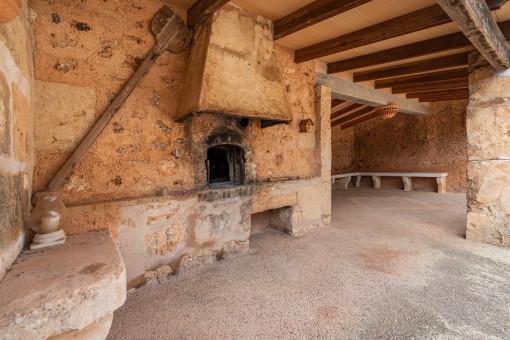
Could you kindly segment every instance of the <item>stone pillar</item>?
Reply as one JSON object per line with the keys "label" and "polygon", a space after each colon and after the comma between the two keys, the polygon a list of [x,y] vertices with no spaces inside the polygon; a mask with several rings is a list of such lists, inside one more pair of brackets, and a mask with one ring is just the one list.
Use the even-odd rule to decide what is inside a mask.
{"label": "stone pillar", "polygon": [[331,115],[331,89],[325,86],[319,85],[316,88],[316,168],[316,173],[320,176],[323,181],[331,181],[331,161],[332,157],[331,142],[331,123],[330,119]]}
{"label": "stone pillar", "polygon": [[469,84],[470,96],[466,119],[468,143],[467,152],[468,157],[467,174],[467,228],[466,235],[467,239],[502,246],[510,247],[510,76],[496,73],[479,53],[475,52],[470,55],[469,62],[470,67]]}

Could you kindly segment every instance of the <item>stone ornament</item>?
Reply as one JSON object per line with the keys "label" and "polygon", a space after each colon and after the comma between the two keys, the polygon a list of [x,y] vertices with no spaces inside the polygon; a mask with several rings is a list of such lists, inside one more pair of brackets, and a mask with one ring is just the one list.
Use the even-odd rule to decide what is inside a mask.
{"label": "stone ornament", "polygon": [[68,214],[68,210],[62,201],[60,192],[41,192],[36,194],[37,203],[30,217],[30,227],[36,232],[32,244],[30,245],[30,249],[37,249],[62,244],[66,241],[66,236],[62,229],[63,224],[67,218]]}
{"label": "stone ornament", "polygon": [[20,0],[0,0],[0,24],[4,24],[14,19],[15,18],[20,14],[20,10],[22,6],[22,1]]}

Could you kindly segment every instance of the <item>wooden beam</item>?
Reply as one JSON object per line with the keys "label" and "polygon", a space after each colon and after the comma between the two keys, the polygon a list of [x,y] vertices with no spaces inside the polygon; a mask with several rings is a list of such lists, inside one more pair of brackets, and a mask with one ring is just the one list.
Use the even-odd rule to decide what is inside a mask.
{"label": "wooden beam", "polygon": [[464,67],[468,65],[468,56],[469,52],[442,57],[427,60],[408,63],[396,66],[377,69],[364,72],[354,73],[353,78],[354,82],[359,82],[394,77],[428,72],[436,70],[455,68]]}
{"label": "wooden beam", "polygon": [[194,3],[194,5],[188,9],[187,14],[187,22],[188,26],[193,26],[198,25],[202,23],[210,16],[224,5],[230,1],[228,0],[199,0]]}
{"label": "wooden beam", "polygon": [[504,36],[493,17],[486,3],[479,0],[436,0],[443,9],[457,25],[475,47],[497,71],[503,71],[510,68],[510,48]]}
{"label": "wooden beam", "polygon": [[341,124],[341,129],[344,130],[346,129],[365,122],[375,119],[379,117],[378,113],[372,113],[372,114],[365,116],[355,120],[342,125]]}
{"label": "wooden beam", "polygon": [[355,8],[373,0],[317,0],[274,22],[274,40],[277,40],[303,29]]}
{"label": "wooden beam", "polygon": [[[328,74],[342,72],[367,67],[374,66],[397,61],[439,53],[461,48],[472,47],[471,42],[466,38],[462,32],[459,32],[443,36],[397,47],[373,53],[335,62],[328,64]],[[502,31],[505,39],[510,40],[510,20],[501,23],[498,25]]]}
{"label": "wooden beam", "polygon": [[375,108],[371,107],[366,107],[364,108],[346,116],[336,120],[332,121],[331,124],[332,127],[343,124],[350,121],[361,117],[373,112]]}
{"label": "wooden beam", "polygon": [[339,37],[335,38],[295,51],[295,62],[302,62],[341,52],[370,44],[404,35],[440,25],[450,22],[450,19],[438,5],[434,5],[429,7],[388,20]]}
{"label": "wooden beam", "polygon": [[422,84],[418,84],[403,86],[397,86],[392,88],[392,94],[398,94],[414,92],[432,91],[437,90],[442,90],[464,88],[469,88],[469,83],[468,78],[461,78],[463,79],[458,79],[439,82],[434,82]]}
{"label": "wooden beam", "polygon": [[397,104],[401,105],[399,112],[415,115],[428,115],[428,106],[424,105],[412,100],[410,100],[355,83],[333,76],[322,73],[316,73],[316,81],[318,85],[323,85],[329,87],[331,91],[332,98],[340,99],[355,103],[362,104],[368,106],[377,107],[392,104]]}
{"label": "wooden beam", "polygon": [[380,80],[375,81],[375,89],[396,87],[397,86],[405,86],[419,84],[425,84],[434,82],[459,79],[468,78],[469,73],[467,68],[460,69],[456,69],[444,71],[433,72],[425,74],[421,74],[408,76],[398,77]]}
{"label": "wooden beam", "polygon": [[363,104],[354,103],[354,104],[349,105],[346,107],[332,114],[330,119],[334,119],[352,111],[353,111],[363,106]]}
{"label": "wooden beam", "polygon": [[336,99],[332,99],[331,106],[331,112],[333,113],[341,109],[343,104],[347,101]]}
{"label": "wooden beam", "polygon": [[425,97],[419,98],[419,102],[423,103],[426,102],[448,101],[464,100],[468,100],[469,99],[469,95],[467,94],[461,94],[463,95],[458,95],[434,97]]}
{"label": "wooden beam", "polygon": [[462,88],[460,89],[441,90],[433,91],[429,91],[417,92],[407,93],[406,96],[408,98],[415,98],[436,97],[444,97],[462,95],[468,95],[469,91],[467,88]]}

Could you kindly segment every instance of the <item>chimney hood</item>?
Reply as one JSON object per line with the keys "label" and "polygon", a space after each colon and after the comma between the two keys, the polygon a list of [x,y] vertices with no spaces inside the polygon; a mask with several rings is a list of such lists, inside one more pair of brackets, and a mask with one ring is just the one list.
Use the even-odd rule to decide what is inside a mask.
{"label": "chimney hood", "polygon": [[229,3],[221,8],[203,24],[196,27],[183,92],[175,120],[182,121],[195,114],[205,112],[219,113],[234,116],[287,122],[292,120],[291,108],[289,103],[282,73],[278,65],[274,47],[272,22],[260,16],[252,14],[237,6]]}

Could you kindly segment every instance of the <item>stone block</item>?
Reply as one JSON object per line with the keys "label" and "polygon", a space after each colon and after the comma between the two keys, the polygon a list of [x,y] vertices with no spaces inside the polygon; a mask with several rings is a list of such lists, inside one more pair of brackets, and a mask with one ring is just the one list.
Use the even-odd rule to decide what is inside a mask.
{"label": "stone block", "polygon": [[148,271],[145,273],[145,277],[148,282],[157,283],[162,283],[166,281],[171,274],[172,274],[173,270],[170,265],[163,265],[153,271]]}
{"label": "stone block", "polygon": [[39,250],[31,250],[23,252],[0,283],[0,332],[2,339],[42,339],[72,331],[82,330],[113,312],[123,304],[126,298],[126,271],[120,254],[108,230],[100,230],[81,234],[68,236],[66,244]]}
{"label": "stone block", "polygon": [[223,258],[228,258],[236,256],[247,253],[249,250],[249,239],[244,240],[236,241],[236,240],[225,243],[223,247]]}
{"label": "stone block", "polygon": [[206,216],[196,225],[195,230],[195,240],[201,243],[216,240],[220,238],[224,235],[228,233],[230,229],[231,218],[229,214],[225,211],[220,214],[210,214]]}
{"label": "stone block", "polygon": [[0,154],[10,155],[11,137],[11,96],[10,94],[11,92],[4,74],[0,71]]}
{"label": "stone block", "polygon": [[180,223],[182,224],[173,224],[166,228],[150,234],[146,235],[144,239],[145,243],[146,249],[147,254],[152,255],[163,255],[175,249],[178,244],[186,240],[188,233],[186,224]]}
{"label": "stone block", "polygon": [[483,160],[500,159],[505,157],[510,158],[510,104],[505,107],[496,107],[486,106],[478,108],[479,107],[468,106],[466,124],[467,126],[468,160]]}
{"label": "stone block", "polygon": [[466,238],[469,240],[491,244],[498,246],[510,247],[510,214],[500,214],[494,215],[489,212],[468,212],[467,217],[467,223]]}
{"label": "stone block", "polygon": [[93,323],[82,330],[71,331],[60,335],[50,337],[46,340],[101,340],[106,339],[111,327],[113,319],[113,313],[112,313],[105,316],[99,320]]}
{"label": "stone block", "polygon": [[58,152],[65,153],[73,151],[90,129],[95,122],[96,94],[94,89],[71,86],[66,84],[52,83],[36,80],[34,85],[34,97],[35,119],[37,122],[34,127],[34,143],[36,146],[35,152],[38,159],[43,158],[46,154]]}
{"label": "stone block", "polygon": [[202,249],[197,252],[193,254],[189,254],[184,256],[181,260],[179,267],[179,274],[186,274],[190,272],[206,265],[212,264],[216,262],[216,256],[215,252],[211,249]]}
{"label": "stone block", "polygon": [[485,161],[481,162],[468,162],[467,172],[468,184],[468,188],[467,195],[469,211],[474,212],[492,212],[492,214],[500,213],[505,214],[510,214],[510,161]]}

